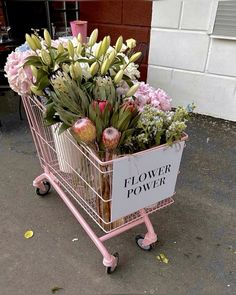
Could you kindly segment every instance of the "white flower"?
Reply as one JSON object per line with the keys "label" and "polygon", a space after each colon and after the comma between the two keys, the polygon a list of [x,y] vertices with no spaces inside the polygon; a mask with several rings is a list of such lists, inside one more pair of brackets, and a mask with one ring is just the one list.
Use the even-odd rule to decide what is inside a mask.
{"label": "white flower", "polygon": [[127,75],[131,80],[135,81],[133,80],[136,80],[140,78],[140,71],[138,69],[139,65],[138,65],[134,63],[130,63],[126,68],[124,72],[126,76]]}

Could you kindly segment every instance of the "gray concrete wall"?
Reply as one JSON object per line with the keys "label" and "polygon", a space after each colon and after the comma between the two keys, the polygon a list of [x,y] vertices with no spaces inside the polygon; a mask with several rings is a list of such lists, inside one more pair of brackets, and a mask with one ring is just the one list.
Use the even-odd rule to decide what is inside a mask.
{"label": "gray concrete wall", "polygon": [[148,74],[148,82],[153,86],[165,89],[173,99],[173,105],[186,105],[194,101],[197,106],[196,112],[203,114],[230,120],[236,121],[236,40],[215,38],[212,33],[218,0],[163,0],[161,1],[153,1],[152,25],[151,34]]}

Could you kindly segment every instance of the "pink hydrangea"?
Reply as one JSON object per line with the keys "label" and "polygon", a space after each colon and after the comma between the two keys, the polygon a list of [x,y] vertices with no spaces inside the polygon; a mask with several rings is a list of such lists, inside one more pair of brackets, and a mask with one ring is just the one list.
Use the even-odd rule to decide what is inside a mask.
{"label": "pink hydrangea", "polygon": [[171,108],[171,101],[170,97],[166,94],[166,92],[161,89],[159,89],[155,90],[154,88],[147,84],[143,82],[141,82],[139,88],[135,94],[137,106],[139,110],[141,112],[146,104],[150,104],[159,109],[163,111],[169,111]]}
{"label": "pink hydrangea", "polygon": [[13,52],[7,57],[7,61],[4,68],[10,87],[16,92],[20,95],[26,95],[31,93],[30,88],[32,84],[33,80],[33,76],[30,67],[26,66],[28,67],[23,68],[23,65],[27,57],[34,54],[34,52],[30,51],[20,52]]}

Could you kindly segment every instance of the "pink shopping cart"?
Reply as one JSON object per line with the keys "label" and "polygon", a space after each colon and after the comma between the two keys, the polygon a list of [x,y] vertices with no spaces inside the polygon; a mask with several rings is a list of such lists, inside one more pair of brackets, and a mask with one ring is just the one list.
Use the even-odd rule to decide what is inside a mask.
{"label": "pink shopping cart", "polygon": [[[136,243],[140,248],[147,251],[151,249],[157,240],[157,236],[154,230],[148,215],[173,203],[173,196],[182,153],[187,138],[186,134],[176,143],[171,147],[164,145],[134,155],[123,157],[109,161],[103,162],[87,147],[78,145],[68,131],[58,135],[58,125],[46,126],[43,119],[44,106],[38,97],[26,96],[22,98],[43,173],[34,180],[33,184],[36,188],[36,192],[40,197],[48,194],[52,185],[55,190],[102,254],[104,265],[108,274],[113,273],[118,264],[119,258],[118,253],[110,254],[104,245],[105,241],[122,233],[142,223],[146,225],[147,231],[146,235],[136,235]],[[81,207],[106,234],[98,237],[79,212]]]}

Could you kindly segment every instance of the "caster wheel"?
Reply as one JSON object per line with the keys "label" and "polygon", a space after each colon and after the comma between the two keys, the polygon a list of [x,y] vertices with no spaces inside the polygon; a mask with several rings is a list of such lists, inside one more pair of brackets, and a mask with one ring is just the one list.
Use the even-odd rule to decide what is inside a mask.
{"label": "caster wheel", "polygon": [[44,196],[48,194],[51,188],[51,184],[47,181],[43,181],[43,183],[45,190],[42,191],[40,188],[36,188],[36,194],[40,196]]}
{"label": "caster wheel", "polygon": [[116,263],[115,267],[106,267],[106,273],[108,274],[112,274],[116,269],[119,262],[119,255],[117,252],[112,255],[116,258]]}
{"label": "caster wheel", "polygon": [[138,246],[140,248],[145,251],[149,251],[153,249],[155,245],[155,243],[145,246],[142,245],[144,238],[144,236],[142,235],[137,235],[135,239],[136,243]]}

